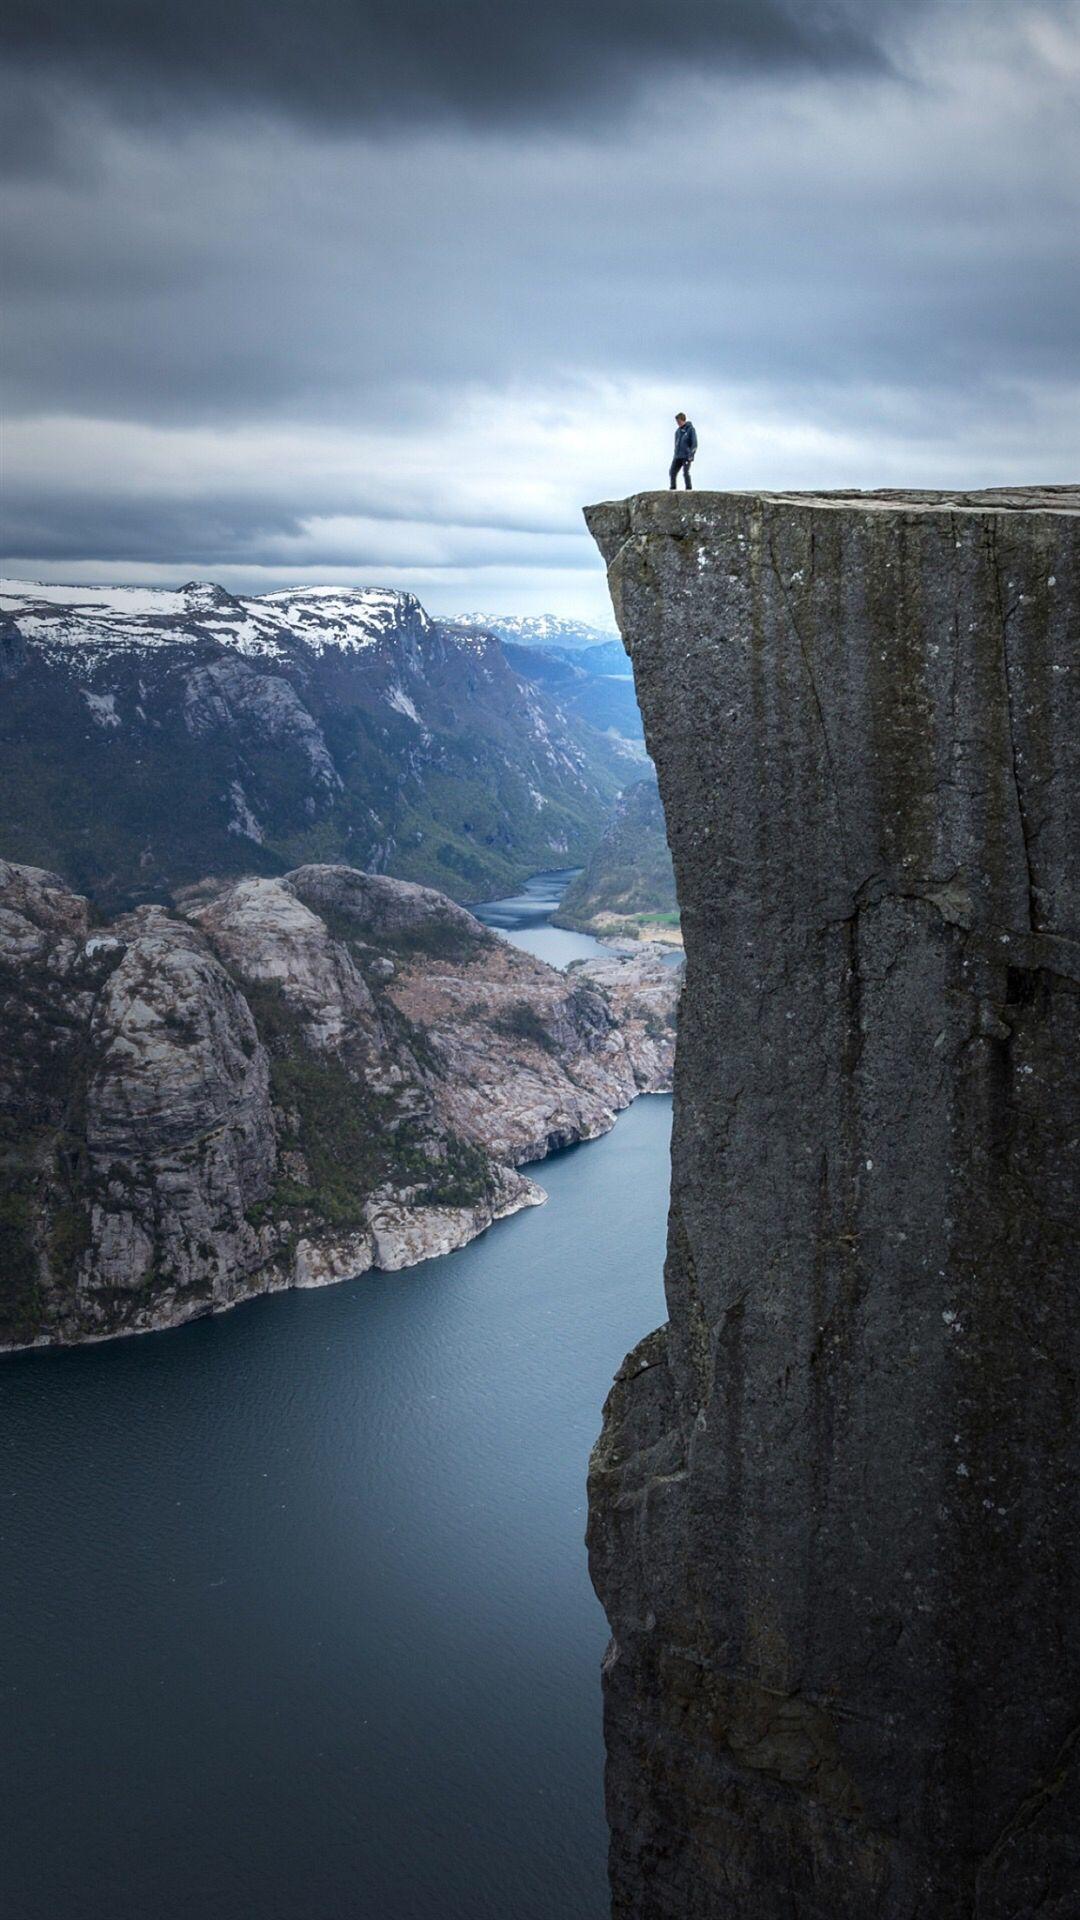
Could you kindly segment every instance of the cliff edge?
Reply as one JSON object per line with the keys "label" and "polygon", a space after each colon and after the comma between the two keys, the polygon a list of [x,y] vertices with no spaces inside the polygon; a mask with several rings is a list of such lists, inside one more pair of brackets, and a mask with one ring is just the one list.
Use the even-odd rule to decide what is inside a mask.
{"label": "cliff edge", "polygon": [[605,560],[664,801],[688,955],[677,1051],[667,1290],[670,1321],[629,1356],[615,1381],[590,1471],[590,1567],[613,1631],[604,1671],[613,1912],[641,1920],[1066,1920],[1080,1884],[1080,1325],[1077,1242],[1080,1123],[1080,490],[1050,487],[975,494],[650,494],[586,511]]}

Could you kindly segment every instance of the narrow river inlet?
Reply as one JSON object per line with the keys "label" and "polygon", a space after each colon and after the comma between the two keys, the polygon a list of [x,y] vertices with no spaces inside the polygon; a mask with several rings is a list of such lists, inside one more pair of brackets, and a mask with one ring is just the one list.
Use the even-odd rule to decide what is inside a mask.
{"label": "narrow river inlet", "polygon": [[[374,1274],[316,1292],[279,1294],[174,1330],[70,1351],[12,1355],[1,1360],[0,1673],[8,1735],[2,1747],[3,1913],[12,1920],[603,1920],[607,1909],[599,1666],[607,1629],[588,1582],[584,1546],[586,1464],[612,1374],[630,1345],[664,1318],[661,1276],[666,1224],[670,1098],[643,1097],[603,1140],[562,1153],[532,1169],[550,1197],[456,1253],[395,1275]],[[546,924],[566,875],[537,877],[518,898],[478,909],[487,922],[559,966],[597,944]]]}

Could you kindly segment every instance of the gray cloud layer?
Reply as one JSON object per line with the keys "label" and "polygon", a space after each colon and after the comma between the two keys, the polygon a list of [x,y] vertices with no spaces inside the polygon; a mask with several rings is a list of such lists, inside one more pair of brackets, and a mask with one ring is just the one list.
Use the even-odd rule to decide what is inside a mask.
{"label": "gray cloud layer", "polygon": [[175,0],[164,6],[126,0],[8,0],[5,35],[8,58],[26,82],[44,80],[97,94],[144,123],[163,114],[265,108],[323,128],[379,124],[395,132],[414,114],[500,126],[536,117],[594,120],[650,80],[678,70],[849,69],[883,64],[883,37],[903,8],[898,0],[684,0],[671,7],[649,0],[548,0],[536,7],[510,0],[397,0],[391,6],[366,0],[230,0]]}
{"label": "gray cloud layer", "polygon": [[[183,11],[193,36],[165,75],[171,35],[145,8],[95,11],[92,25],[50,8],[55,61],[22,19],[19,62],[81,78],[65,123],[67,169],[37,165],[31,138],[5,195],[7,553],[54,576],[97,560],[124,571],[358,568],[390,577],[486,574],[487,585],[462,579],[460,605],[487,601],[522,568],[555,577],[592,562],[576,516],[581,499],[660,478],[673,404],[697,414],[712,483],[805,485],[1064,478],[1075,411],[1080,42],[1075,4],[1001,9],[991,0],[931,6],[900,79],[877,55],[858,14],[727,6],[557,8],[504,45],[511,13],[498,9],[486,40],[468,9],[429,11],[409,2],[380,31],[378,61],[350,95],[348,61],[319,54],[335,14],[269,11],[243,65],[233,14],[209,63],[210,16]],[[125,102],[169,94],[170,118],[154,129],[103,115],[104,71]],[[538,48],[537,36],[592,75],[595,125],[564,117],[574,88]],[[401,109],[378,133],[349,131],[346,112],[364,121],[377,94]],[[630,120],[605,119],[601,108],[632,82],[645,88]],[[725,72],[670,74],[699,45]],[[626,51],[620,79],[600,50],[621,31]],[[207,120],[180,123],[192,101],[206,109],[210,88],[219,104]],[[284,59],[286,24],[297,34],[293,68]],[[371,31],[368,13],[352,11],[352,34]],[[501,126],[448,125],[449,113]],[[226,111],[261,102],[262,118]]]}

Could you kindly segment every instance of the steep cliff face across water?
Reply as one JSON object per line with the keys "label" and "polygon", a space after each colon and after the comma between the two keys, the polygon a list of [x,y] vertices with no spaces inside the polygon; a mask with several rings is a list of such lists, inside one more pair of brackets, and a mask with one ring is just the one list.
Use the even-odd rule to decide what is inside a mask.
{"label": "steep cliff face across water", "polygon": [[146,905],[104,927],[91,927],[87,902],[43,870],[0,862],[0,1346],[71,1342],[171,1325],[272,1289],[318,1285],[375,1267],[394,1270],[463,1245],[496,1219],[545,1197],[517,1168],[559,1146],[600,1135],[638,1092],[669,1088],[678,982],[656,959],[587,963],[566,975],[507,945],[463,909],[433,890],[340,866],[308,865],[282,877],[209,882],[186,891],[175,909]]}
{"label": "steep cliff face across water", "polygon": [[1077,1260],[1080,1024],[1080,491],[1052,489],[965,495],[648,495],[591,509],[665,802],[688,956],[677,1060],[667,1291],[670,1319],[626,1360],[609,1400],[590,1475],[590,1564],[614,1634],[604,1668],[613,1905],[627,1920],[1066,1920],[1080,1888],[1080,1283]]}

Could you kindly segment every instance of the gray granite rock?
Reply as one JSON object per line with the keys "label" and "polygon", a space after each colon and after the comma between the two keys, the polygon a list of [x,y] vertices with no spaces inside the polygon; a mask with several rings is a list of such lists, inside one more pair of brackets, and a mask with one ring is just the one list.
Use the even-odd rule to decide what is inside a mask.
{"label": "gray granite rock", "polygon": [[688,956],[677,1052],[666,1326],[644,1341],[619,1372],[591,1467],[589,1541],[593,1576],[613,1629],[604,1671],[613,1911],[622,1920],[1058,1920],[1080,1913],[1080,1276],[1078,1270],[1080,999],[1080,493],[1065,488],[962,495],[648,495],[591,509],[664,798]]}
{"label": "gray granite rock", "polygon": [[602,968],[603,979],[559,972],[509,945],[433,889],[337,866],[305,866],[284,877],[209,881],[184,891],[176,910],[147,906],[92,929],[87,903],[46,870],[0,862],[0,1347],[83,1340],[165,1327],[285,1286],[314,1287],[376,1267],[392,1271],[463,1245],[500,1218],[545,1198],[518,1165],[605,1131],[635,1094],[670,1086],[677,981],[643,956]]}

